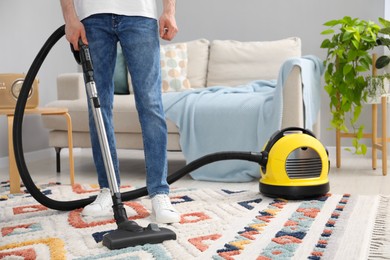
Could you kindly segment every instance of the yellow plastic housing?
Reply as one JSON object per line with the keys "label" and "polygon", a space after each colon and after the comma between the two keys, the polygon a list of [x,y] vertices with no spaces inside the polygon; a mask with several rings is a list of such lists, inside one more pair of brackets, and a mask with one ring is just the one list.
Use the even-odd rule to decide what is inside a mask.
{"label": "yellow plastic housing", "polygon": [[[261,166],[260,170],[262,178],[260,179],[260,183],[277,186],[316,186],[328,183],[329,161],[327,151],[320,141],[310,135],[301,133],[291,133],[293,134],[288,134],[279,139],[271,148],[268,155],[268,160],[266,166],[266,172],[264,173]],[[301,178],[295,178],[293,179],[289,177],[286,171],[286,162],[290,154],[297,149],[307,148],[305,147],[312,149],[317,152],[321,160],[322,165],[322,169],[319,177]]]}

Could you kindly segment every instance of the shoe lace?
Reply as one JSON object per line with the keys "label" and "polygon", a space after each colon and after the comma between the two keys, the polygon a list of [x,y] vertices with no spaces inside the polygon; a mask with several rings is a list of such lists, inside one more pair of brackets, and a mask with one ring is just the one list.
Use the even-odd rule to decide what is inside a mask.
{"label": "shoe lace", "polygon": [[156,197],[158,204],[161,209],[172,210],[173,210],[173,207],[168,196],[164,195],[156,195]]}
{"label": "shoe lace", "polygon": [[107,206],[111,204],[111,199],[110,192],[105,190],[104,190],[100,192],[93,203],[91,204],[98,204],[102,205]]}

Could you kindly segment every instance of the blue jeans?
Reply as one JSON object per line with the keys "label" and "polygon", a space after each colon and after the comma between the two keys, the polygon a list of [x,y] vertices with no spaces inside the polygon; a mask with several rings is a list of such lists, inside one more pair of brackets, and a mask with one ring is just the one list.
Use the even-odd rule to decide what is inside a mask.
{"label": "blue jeans", "polygon": [[[142,130],[146,169],[146,181],[148,193],[152,197],[157,194],[169,194],[169,186],[166,180],[167,176],[167,130],[161,95],[160,54],[160,47],[157,20],[149,18],[134,16],[125,16],[110,14],[98,14],[88,17],[82,21],[85,27],[95,74],[95,81],[108,140],[117,179],[120,185],[119,163],[117,156],[112,112],[113,106],[114,89],[113,78],[118,41],[120,42],[131,76],[136,105]],[[94,162],[97,170],[98,181],[101,188],[109,187],[91,107],[89,105],[89,123]]]}

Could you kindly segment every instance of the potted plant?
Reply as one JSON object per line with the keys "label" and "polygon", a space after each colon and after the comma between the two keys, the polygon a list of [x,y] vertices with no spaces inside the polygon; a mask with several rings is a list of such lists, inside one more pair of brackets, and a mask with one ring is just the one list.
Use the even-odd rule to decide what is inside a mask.
{"label": "potted plant", "polygon": [[[378,46],[386,46],[390,51],[390,39],[385,35],[390,36],[390,21],[386,20],[382,18],[379,18],[379,22],[384,26],[379,30],[379,34],[381,34],[382,35],[378,37],[376,42]],[[388,55],[381,55],[377,60],[375,64],[376,68],[379,69],[385,68],[386,66],[389,67],[388,65],[390,62],[390,56]],[[386,73],[390,73],[389,69]]]}
{"label": "potted plant", "polygon": [[346,16],[338,20],[330,20],[324,24],[328,29],[324,30],[321,34],[331,36],[331,37],[322,41],[321,48],[327,49],[327,55],[324,61],[325,69],[324,77],[325,83],[325,89],[330,98],[330,110],[332,115],[331,126],[337,130],[348,133],[349,131],[345,120],[349,119],[349,126],[353,128],[354,137],[352,143],[356,154],[365,154],[367,149],[364,144],[358,142],[363,136],[364,125],[358,125],[358,119],[361,113],[362,107],[367,97],[367,82],[364,74],[370,71],[372,60],[370,52],[376,45],[376,41],[380,26],[373,22]]}

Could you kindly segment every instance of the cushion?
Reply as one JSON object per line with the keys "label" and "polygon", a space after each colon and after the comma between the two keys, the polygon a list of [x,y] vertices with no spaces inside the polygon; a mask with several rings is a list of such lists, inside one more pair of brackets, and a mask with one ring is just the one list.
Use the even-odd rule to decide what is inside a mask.
{"label": "cushion", "polygon": [[114,72],[114,93],[117,94],[128,94],[131,92],[129,91],[128,76],[127,78],[128,72],[125,58],[124,57],[121,46],[118,43],[117,50],[117,54],[115,67]]}
{"label": "cushion", "polygon": [[160,50],[161,62],[162,92],[176,92],[191,89],[190,83],[187,77],[187,65],[188,61],[187,52],[187,45],[184,43],[180,43],[178,44],[161,46]]}
{"label": "cushion", "polygon": [[283,62],[289,58],[301,56],[301,42],[299,38],[295,37],[275,41],[253,42],[242,42],[230,40],[215,40],[211,43],[210,50],[210,55],[207,78],[207,86],[233,86],[247,83],[251,81],[260,79],[267,80],[277,79],[280,68]]}
{"label": "cushion", "polygon": [[[210,42],[206,39],[198,39],[191,41],[184,42],[187,46],[187,54],[188,58],[187,71],[187,77],[190,82],[191,88],[198,88],[206,86],[206,79],[208,63],[209,55],[209,48]],[[181,44],[180,43],[172,44],[162,45],[163,49],[172,45]]]}
{"label": "cushion", "polygon": [[210,42],[205,39],[197,39],[199,40],[190,41],[186,42],[187,46],[188,62],[187,77],[191,84],[191,88],[201,88],[206,86],[207,69],[208,65],[209,53]]}

